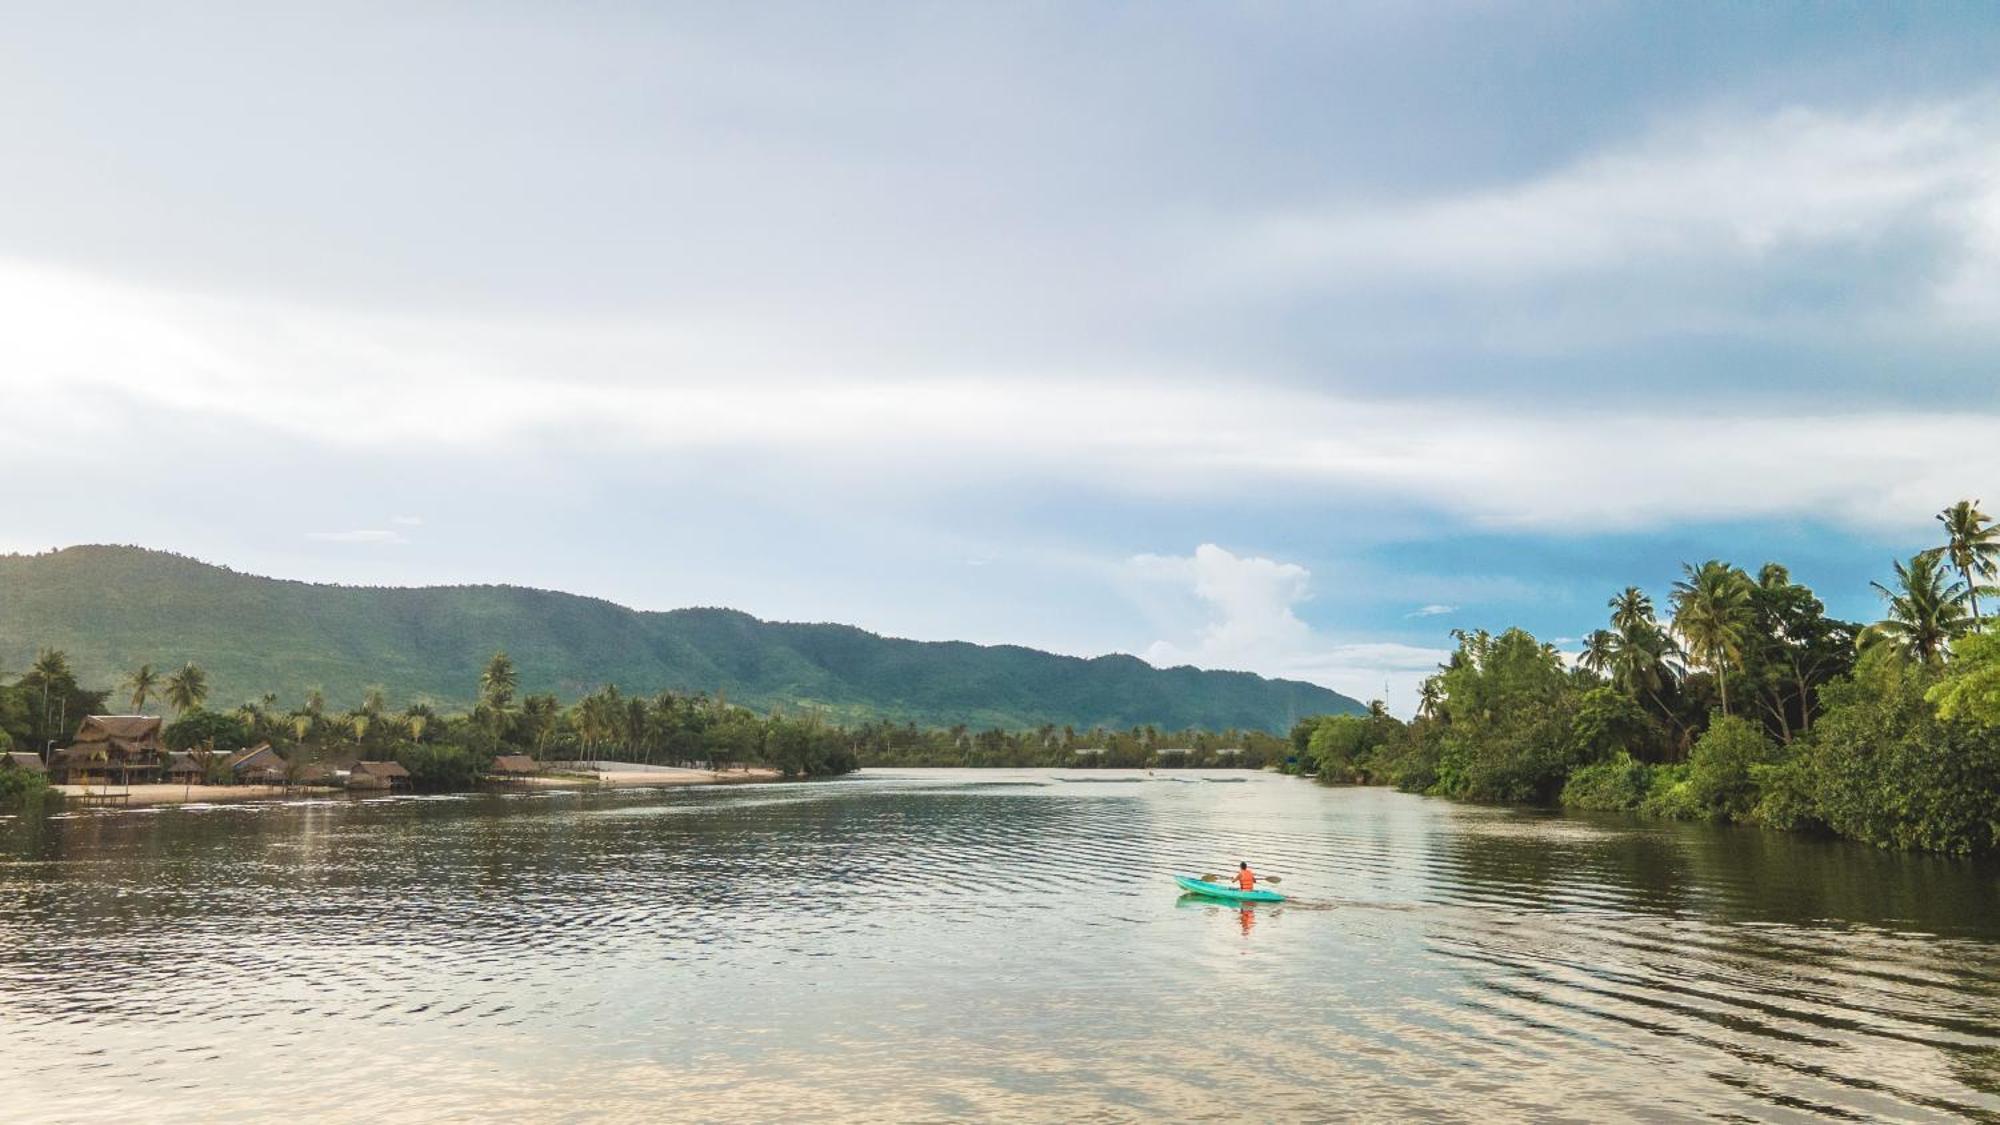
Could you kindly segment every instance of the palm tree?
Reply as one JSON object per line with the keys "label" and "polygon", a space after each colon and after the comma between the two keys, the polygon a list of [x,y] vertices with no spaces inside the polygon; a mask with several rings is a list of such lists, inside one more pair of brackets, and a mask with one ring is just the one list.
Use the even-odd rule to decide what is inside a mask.
{"label": "palm tree", "polygon": [[1444,701],[1444,691],[1439,677],[1433,676],[1424,680],[1420,688],[1418,715],[1425,718],[1435,718],[1440,714]]}
{"label": "palm tree", "polygon": [[208,686],[205,672],[190,661],[167,678],[164,697],[173,708],[177,719],[185,712],[201,707],[208,695]]}
{"label": "palm tree", "polygon": [[[43,647],[37,651],[36,657],[23,681],[39,683],[42,699],[42,721],[40,734],[43,741],[50,739],[50,692],[52,687],[60,687],[65,713],[69,688],[74,685],[74,675],[64,651]],[[66,712],[62,720],[66,726]]]}
{"label": "palm tree", "polygon": [[1622,633],[1628,633],[1642,625],[1654,624],[1654,608],[1651,598],[1637,587],[1629,586],[1609,601],[1608,605],[1613,611],[1611,621],[1613,628]]}
{"label": "palm tree", "polygon": [[1673,585],[1674,627],[1686,641],[1691,656],[1716,672],[1723,715],[1729,715],[1728,668],[1741,662],[1751,611],[1749,577],[1740,569],[1717,560],[1707,560],[1698,568],[1688,563],[1683,566],[1684,578]]}
{"label": "palm tree", "polygon": [[1600,677],[1608,673],[1615,657],[1617,646],[1617,635],[1606,629],[1593,630],[1586,638],[1584,648],[1578,659],[1579,666]]}
{"label": "palm tree", "polygon": [[2000,526],[1976,507],[1980,501],[1961,501],[1943,510],[1936,518],[1947,530],[1948,542],[1939,551],[1960,574],[1969,604],[1972,629],[1981,631],[1978,597],[1982,581],[1990,582],[2000,574]]}
{"label": "palm tree", "polygon": [[144,663],[129,675],[124,685],[130,693],[130,710],[134,713],[140,713],[148,701],[159,695],[160,678],[150,663]]}
{"label": "palm tree", "polygon": [[511,705],[518,686],[518,676],[512,663],[505,650],[494,652],[480,677],[480,702],[496,712],[505,713]]}
{"label": "palm tree", "polygon": [[1859,639],[1864,648],[1886,643],[1908,658],[1931,664],[1943,661],[1952,640],[1964,633],[1972,622],[1964,607],[1970,593],[1965,583],[1949,578],[1942,552],[1930,551],[1916,554],[1908,563],[1895,562],[1896,584],[1894,588],[1871,582],[1889,604],[1885,618],[1864,630]]}

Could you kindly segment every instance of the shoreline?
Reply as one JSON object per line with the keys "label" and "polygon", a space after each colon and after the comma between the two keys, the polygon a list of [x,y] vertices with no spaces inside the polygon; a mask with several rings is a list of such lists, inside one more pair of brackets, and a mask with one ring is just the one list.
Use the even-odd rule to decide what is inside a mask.
{"label": "shoreline", "polygon": [[[164,783],[144,783],[118,787],[74,785],[51,785],[48,790],[61,796],[64,802],[80,808],[135,808],[200,804],[243,803],[352,795],[358,798],[382,796],[385,789],[350,789],[339,786],[217,785]],[[765,783],[783,779],[779,772],[765,767],[716,774],[707,770],[657,769],[545,774],[516,778],[485,778],[477,788],[455,792],[478,793],[550,789],[680,787]]]}

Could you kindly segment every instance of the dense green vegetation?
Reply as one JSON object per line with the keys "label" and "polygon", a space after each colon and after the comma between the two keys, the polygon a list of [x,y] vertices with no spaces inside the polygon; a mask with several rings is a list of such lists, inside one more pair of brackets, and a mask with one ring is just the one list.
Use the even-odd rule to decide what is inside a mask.
{"label": "dense green vegetation", "polygon": [[1828,618],[1819,599],[1775,563],[1752,574],[1717,559],[1685,567],[1662,621],[1646,593],[1630,587],[1611,599],[1609,627],[1593,632],[1574,661],[1521,630],[1455,633],[1458,649],[1423,689],[1418,717],[1405,724],[1381,712],[1311,718],[1293,728],[1290,769],[1331,782],[1377,783],[1467,800],[1533,802],[1826,832],[1887,847],[1968,855],[2000,853],[2000,634],[1988,632],[1979,606],[1995,604],[1992,582],[2000,572],[2000,528],[1969,501],[1942,512],[1946,543],[1894,565],[1894,581],[1876,585],[1885,602],[1884,619],[1865,628]]}
{"label": "dense green vegetation", "polygon": [[[843,727],[811,714],[761,714],[707,695],[630,695],[609,684],[565,705],[552,694],[521,694],[518,670],[506,653],[495,653],[476,680],[475,706],[448,714],[423,701],[392,709],[382,689],[370,689],[351,710],[332,709],[324,694],[313,690],[288,707],[272,692],[229,709],[209,709],[205,673],[192,663],[163,678],[144,664],[125,677],[123,702],[135,710],[164,701],[171,716],[161,739],[170,750],[235,751],[267,741],[282,754],[295,778],[318,766],[343,767],[357,760],[393,760],[405,766],[418,788],[437,791],[470,789],[500,755],[521,754],[554,764],[584,760],[706,767],[764,766],[791,777],[826,776],[869,765],[1021,766],[1075,764],[1111,765],[1264,766],[1285,756],[1285,741],[1258,731],[1077,730],[1046,725],[1029,731],[935,729],[878,721]],[[0,740],[30,741],[47,731],[58,746],[69,738],[62,717],[102,711],[111,691],[84,691],[64,652],[44,649],[18,683],[1,688]]]}
{"label": "dense green vegetation", "polygon": [[[1044,726],[1282,731],[1301,715],[1360,710],[1358,703],[1312,684],[1189,668],[1157,669],[1129,655],[1082,660],[1017,647],[899,641],[840,625],[770,623],[721,608],[638,613],[597,599],[511,587],[365,588],[306,584],[249,576],[169,554],[121,547],[79,547],[35,556],[0,556],[0,666],[19,667],[42,645],[66,651],[86,683],[121,683],[128,695],[172,704],[177,689],[237,701],[268,690],[293,701],[317,690],[332,706],[356,707],[372,686],[397,699],[423,700],[439,708],[469,708],[483,661],[496,650],[509,651],[523,668],[522,690],[573,698],[613,682],[640,693],[724,698],[764,711],[780,707],[850,724],[870,721],[1028,730]],[[203,683],[174,685],[187,670],[158,660],[194,663]]]}

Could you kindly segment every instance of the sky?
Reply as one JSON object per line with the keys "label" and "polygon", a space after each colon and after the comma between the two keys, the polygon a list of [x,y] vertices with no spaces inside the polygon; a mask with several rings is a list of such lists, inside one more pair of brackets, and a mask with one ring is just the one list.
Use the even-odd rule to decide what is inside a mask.
{"label": "sky", "polygon": [[1664,597],[1684,562],[1782,560],[1844,617],[1873,619],[1871,580],[1936,539],[1933,514],[1956,499],[2000,497],[2000,10],[1978,4],[475,4],[229,5],[19,5],[0,47],[0,551],[135,542],[277,577],[376,584],[509,582],[592,594],[644,609],[726,604],[770,619],[850,622],[885,634],[1108,653],[1311,680],[1406,713],[1457,629],[1520,627],[1572,647],[1627,583]]}

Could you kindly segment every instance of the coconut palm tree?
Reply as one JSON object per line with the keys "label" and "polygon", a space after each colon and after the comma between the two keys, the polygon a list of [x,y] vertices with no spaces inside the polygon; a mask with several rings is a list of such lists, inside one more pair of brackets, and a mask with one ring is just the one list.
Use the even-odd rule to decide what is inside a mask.
{"label": "coconut palm tree", "polygon": [[164,698],[174,709],[177,720],[184,712],[201,707],[208,697],[208,686],[205,672],[192,662],[188,662],[180,669],[169,675],[165,684]]}
{"label": "coconut palm tree", "polygon": [[1607,629],[1598,629],[1590,633],[1585,639],[1584,648],[1578,658],[1578,665],[1595,675],[1604,676],[1609,672],[1616,654],[1617,635]]}
{"label": "coconut palm tree", "polygon": [[1651,625],[1655,622],[1653,602],[1649,596],[1636,586],[1628,586],[1609,601],[1608,605],[1612,612],[1611,622],[1614,629],[1626,634],[1642,625]]}
{"label": "coconut palm tree", "polygon": [[495,712],[504,713],[510,708],[518,685],[518,675],[505,650],[494,652],[481,675],[480,682],[480,702]]}
{"label": "coconut palm tree", "polygon": [[1944,660],[1952,640],[1966,632],[1972,621],[1965,608],[1970,593],[1965,583],[1950,578],[1942,552],[1921,552],[1906,563],[1895,562],[1896,583],[1893,588],[1877,582],[1871,583],[1889,604],[1884,619],[1865,629],[1858,639],[1863,647],[1888,644],[1907,658],[1933,665]]}
{"label": "coconut palm tree", "polygon": [[1444,692],[1440,677],[1432,676],[1423,681],[1421,685],[1417,712],[1420,717],[1435,718],[1440,714],[1444,701]]}
{"label": "coconut palm tree", "polygon": [[127,677],[124,685],[130,694],[129,700],[131,712],[138,713],[142,711],[147,702],[158,696],[160,687],[160,677],[150,663],[143,663]]}
{"label": "coconut palm tree", "polygon": [[1716,673],[1723,715],[1729,715],[1728,669],[1740,664],[1751,618],[1750,579],[1741,569],[1716,560],[1708,560],[1699,567],[1684,563],[1684,578],[1673,585],[1674,627],[1686,643],[1690,655]]}
{"label": "coconut palm tree", "polygon": [[66,653],[51,647],[37,650],[36,656],[22,682],[23,686],[31,683],[39,686],[42,702],[40,740],[48,740],[55,725],[66,725],[66,713],[60,724],[51,724],[51,689],[57,690],[66,710],[67,696],[75,681]]}
{"label": "coconut palm tree", "polygon": [[1991,582],[2000,575],[2000,526],[1978,508],[1979,501],[1961,501],[1938,513],[1937,519],[1947,530],[1948,543],[1937,551],[1958,571],[1967,596],[1972,628],[1981,632],[1978,598],[1983,582]]}

